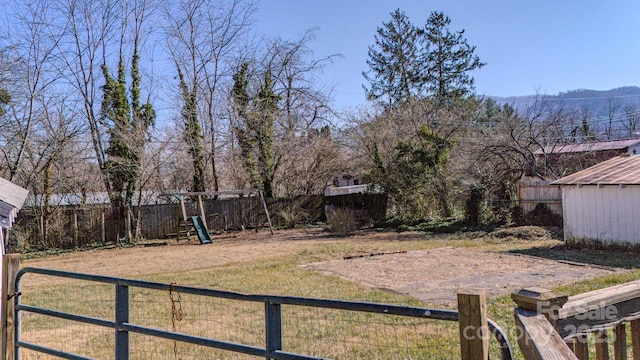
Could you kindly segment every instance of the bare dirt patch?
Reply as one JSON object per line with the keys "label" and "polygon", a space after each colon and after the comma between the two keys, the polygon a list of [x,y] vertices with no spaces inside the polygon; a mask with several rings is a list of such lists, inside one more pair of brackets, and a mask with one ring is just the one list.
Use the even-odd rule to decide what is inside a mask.
{"label": "bare dirt patch", "polygon": [[570,264],[535,257],[459,248],[446,247],[428,250],[412,251],[405,253],[355,258],[344,260],[337,260],[307,265],[308,268],[329,273],[376,288],[408,295],[432,304],[451,305],[456,299],[456,292],[462,288],[485,289],[490,297],[504,295],[524,287],[537,286],[552,287],[626,270],[612,268],[594,267],[584,264]]}

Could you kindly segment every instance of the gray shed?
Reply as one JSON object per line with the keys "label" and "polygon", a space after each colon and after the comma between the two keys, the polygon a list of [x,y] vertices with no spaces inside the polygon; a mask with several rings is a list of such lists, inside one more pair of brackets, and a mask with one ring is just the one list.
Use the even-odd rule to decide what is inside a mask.
{"label": "gray shed", "polygon": [[0,177],[0,243],[2,254],[5,255],[5,232],[10,229],[11,229],[16,219],[18,212],[21,208],[28,194],[28,190],[18,186],[7,180]]}
{"label": "gray shed", "polygon": [[550,185],[559,185],[562,189],[564,239],[568,243],[596,242],[605,245],[623,245],[640,246],[640,155],[616,157],[555,181]]}

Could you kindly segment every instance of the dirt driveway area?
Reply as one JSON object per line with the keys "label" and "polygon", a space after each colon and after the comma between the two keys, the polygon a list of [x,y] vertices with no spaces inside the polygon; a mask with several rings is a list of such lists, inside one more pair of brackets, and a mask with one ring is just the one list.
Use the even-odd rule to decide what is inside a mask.
{"label": "dirt driveway area", "polygon": [[[489,296],[502,295],[523,287],[534,286],[552,287],[626,270],[565,263],[536,257],[480,250],[463,247],[439,247],[431,249],[346,259],[340,253],[328,261],[300,265],[306,268],[331,274],[372,287],[408,295],[435,304],[449,304],[456,299],[456,291],[462,288],[485,288]],[[372,233],[349,238],[336,238],[328,236],[319,229],[277,230],[275,236],[247,231],[218,239],[211,245],[199,245],[196,241],[177,243],[173,240],[166,241],[167,246],[141,246],[77,252],[23,261],[22,266],[40,267],[121,277],[135,278],[141,275],[151,275],[176,271],[199,270],[252,261],[258,261],[296,253],[323,243],[361,242],[375,244],[425,238],[423,234],[399,233]]]}

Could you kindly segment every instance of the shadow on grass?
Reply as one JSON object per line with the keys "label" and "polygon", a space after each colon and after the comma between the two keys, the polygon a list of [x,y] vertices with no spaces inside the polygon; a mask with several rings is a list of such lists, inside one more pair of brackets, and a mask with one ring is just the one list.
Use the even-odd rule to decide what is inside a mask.
{"label": "shadow on grass", "polygon": [[521,254],[531,256],[554,260],[571,263],[609,267],[632,269],[640,268],[640,254],[616,250],[575,249],[570,249],[563,245],[557,245],[546,247],[536,247],[525,249],[511,250],[509,253]]}

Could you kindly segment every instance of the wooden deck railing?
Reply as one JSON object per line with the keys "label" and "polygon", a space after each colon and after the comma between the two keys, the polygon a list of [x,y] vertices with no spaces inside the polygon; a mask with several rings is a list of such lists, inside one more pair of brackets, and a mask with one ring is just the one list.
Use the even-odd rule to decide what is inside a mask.
{"label": "wooden deck railing", "polygon": [[[512,294],[512,298],[516,304],[515,317],[518,333],[518,341],[525,359],[538,359],[542,360],[555,359],[589,359],[589,354],[595,354],[595,360],[610,359],[609,349],[613,348],[613,358],[617,360],[626,359],[631,352],[633,360],[640,360],[640,281],[635,281],[573,296],[567,296],[547,289],[539,288],[524,289]],[[630,334],[631,344],[626,343]],[[593,348],[589,348],[590,343]]]}

